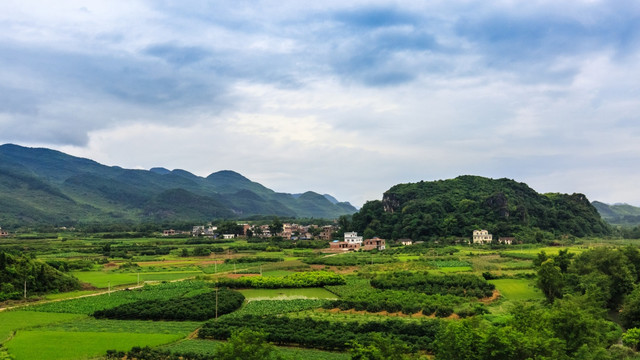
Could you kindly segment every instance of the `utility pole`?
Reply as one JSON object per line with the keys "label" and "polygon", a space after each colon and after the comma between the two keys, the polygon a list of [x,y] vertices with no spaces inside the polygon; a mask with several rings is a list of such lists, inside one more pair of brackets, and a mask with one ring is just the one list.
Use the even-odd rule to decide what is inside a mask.
{"label": "utility pole", "polygon": [[27,281],[25,277],[24,284],[24,299],[28,298],[27,297]]}
{"label": "utility pole", "polygon": [[215,317],[217,320],[218,316],[218,287],[216,283],[216,302]]}
{"label": "utility pole", "polygon": [[108,283],[108,296],[110,296],[111,291],[110,280]]}
{"label": "utility pole", "polygon": [[140,281],[140,274],[138,271],[137,276],[137,284],[139,287]]}

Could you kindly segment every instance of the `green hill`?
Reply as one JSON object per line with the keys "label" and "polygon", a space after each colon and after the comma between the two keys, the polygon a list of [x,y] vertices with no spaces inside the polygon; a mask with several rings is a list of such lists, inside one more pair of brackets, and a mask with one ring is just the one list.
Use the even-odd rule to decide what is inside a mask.
{"label": "green hill", "polygon": [[525,184],[506,179],[492,179],[475,176],[461,176],[454,179],[396,185],[384,193],[382,201],[367,202],[359,212],[353,215],[353,230],[364,232],[388,239],[411,238],[415,240],[430,240],[449,237],[471,238],[474,229],[487,229],[496,238],[500,236],[509,237],[514,236],[526,241],[531,241],[546,236],[570,235],[579,237],[610,234],[611,229],[600,217],[597,211],[582,194],[539,194]]}
{"label": "green hill", "polygon": [[148,171],[106,166],[91,160],[74,157],[55,150],[23,147],[11,144],[0,145],[0,224],[8,228],[31,224],[42,224],[68,226],[84,222],[104,222],[205,221],[223,218],[227,219],[257,215],[274,215],[292,217],[335,218],[353,213],[357,210],[347,202],[332,203],[321,195],[295,197],[291,194],[277,193],[235,172],[227,170],[214,173],[204,178],[179,169],[171,171],[163,168],[154,168]]}

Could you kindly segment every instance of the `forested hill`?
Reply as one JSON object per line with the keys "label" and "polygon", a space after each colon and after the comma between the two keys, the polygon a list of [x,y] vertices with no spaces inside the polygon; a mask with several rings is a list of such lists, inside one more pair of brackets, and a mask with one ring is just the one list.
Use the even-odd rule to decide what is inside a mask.
{"label": "forested hill", "polygon": [[182,221],[197,222],[246,217],[254,215],[275,215],[285,217],[335,218],[353,213],[357,210],[347,202],[335,202],[334,198],[310,192],[295,196],[285,193],[278,193],[233,171],[218,171],[204,178],[179,169],[171,171],[163,168],[154,168],[150,170],[135,170],[103,165],[91,160],[72,156],[46,148],[28,148],[10,144],[0,146],[0,225],[7,228],[33,224],[42,224],[66,226],[89,222],[111,223],[118,222],[161,222]]}
{"label": "forested hill", "polygon": [[351,226],[357,231],[365,233],[365,237],[373,235],[389,239],[410,238],[414,240],[430,240],[449,237],[462,237],[470,239],[474,229],[487,229],[495,237],[516,237],[525,241],[540,240],[544,237],[571,235],[578,237],[609,234],[611,229],[601,218],[598,212],[583,194],[539,194],[525,184],[508,179],[492,179],[475,176],[461,176],[454,179],[396,185],[384,193],[383,200],[367,202],[358,213],[354,214]]}

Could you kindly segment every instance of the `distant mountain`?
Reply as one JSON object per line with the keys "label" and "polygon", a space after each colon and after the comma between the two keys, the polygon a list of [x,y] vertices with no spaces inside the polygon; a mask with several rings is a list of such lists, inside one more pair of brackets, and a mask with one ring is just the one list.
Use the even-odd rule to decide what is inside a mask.
{"label": "distant mountain", "polygon": [[183,170],[170,170],[159,167],[148,170],[134,170],[102,165],[92,160],[75,157],[53,150],[41,148],[28,148],[10,144],[0,146],[0,224],[5,227],[27,224],[46,224],[69,225],[85,222],[207,221],[224,218],[237,218],[258,215],[273,215],[291,217],[333,218],[354,213],[356,209],[347,202],[332,202],[325,196],[310,192],[297,197],[290,194],[278,193],[235,172],[226,170],[213,173],[206,178],[200,177]]}
{"label": "distant mountain", "polygon": [[363,232],[367,236],[377,236],[390,239],[409,238],[416,240],[430,240],[448,237],[458,237],[470,239],[474,229],[487,229],[495,237],[516,237],[522,240],[535,241],[547,235],[557,236],[570,235],[579,237],[610,234],[611,229],[601,218],[597,211],[583,194],[539,194],[525,184],[508,179],[492,179],[476,176],[461,176],[454,179],[396,185],[383,194],[383,201],[369,201],[353,217],[352,225],[355,231]]}
{"label": "distant mountain", "polygon": [[593,201],[592,204],[598,211],[604,220],[611,224],[618,225],[635,226],[640,225],[640,207],[636,207],[628,204],[617,204],[611,205],[597,201]]}

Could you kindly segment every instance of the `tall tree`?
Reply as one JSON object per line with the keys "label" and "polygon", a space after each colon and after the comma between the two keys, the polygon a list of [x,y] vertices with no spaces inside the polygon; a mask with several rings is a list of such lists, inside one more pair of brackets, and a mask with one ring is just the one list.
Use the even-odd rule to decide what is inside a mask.
{"label": "tall tree", "polygon": [[538,275],[537,284],[549,302],[552,303],[557,298],[561,298],[564,285],[563,275],[559,267],[555,265],[553,260],[549,259],[542,263],[538,271]]}

